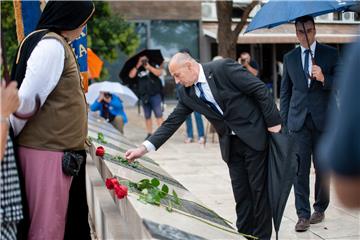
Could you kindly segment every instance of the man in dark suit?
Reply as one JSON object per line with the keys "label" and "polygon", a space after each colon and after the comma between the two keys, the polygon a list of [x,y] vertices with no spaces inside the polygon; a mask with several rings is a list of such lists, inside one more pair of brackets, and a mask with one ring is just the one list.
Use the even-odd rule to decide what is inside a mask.
{"label": "man in dark suit", "polygon": [[236,203],[237,221],[237,227],[239,232],[253,235],[261,239],[271,239],[271,216],[268,199],[267,186],[267,156],[268,131],[277,132],[281,129],[281,119],[273,99],[263,82],[254,76],[235,61],[228,59],[219,60],[204,64],[198,64],[188,53],[177,53],[171,60],[169,64],[169,71],[177,83],[182,85],[179,89],[179,102],[174,110],[160,128],[146,141],[140,147],[126,151],[125,156],[130,162],[149,151],[157,149],[178,129],[188,116],[194,111],[201,113],[212,123],[218,134],[222,156],[228,165]]}
{"label": "man in dark suit", "polygon": [[[337,68],[338,54],[336,49],[326,45],[321,44],[315,41],[316,30],[313,18],[309,16],[305,16],[297,19],[295,23],[296,33],[300,46],[287,53],[284,57],[284,69],[280,97],[280,105],[281,115],[285,127],[294,137],[298,147],[299,159],[299,172],[294,182],[295,194],[295,202],[297,213],[299,219],[295,227],[295,231],[305,231],[310,227],[310,223],[315,224],[321,222],[324,218],[324,213],[329,203],[329,183],[319,167],[318,159],[314,151],[323,132],[326,121],[325,119],[334,79]],[[316,172],[314,213],[310,216],[311,212],[309,198],[309,177],[311,162],[311,155],[313,155],[313,162]]]}

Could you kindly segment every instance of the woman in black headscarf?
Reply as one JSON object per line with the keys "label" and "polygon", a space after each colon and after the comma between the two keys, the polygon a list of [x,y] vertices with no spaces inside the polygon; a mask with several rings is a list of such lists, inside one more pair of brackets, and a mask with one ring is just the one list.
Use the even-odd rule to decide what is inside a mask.
{"label": "woman in black headscarf", "polygon": [[[69,198],[70,186],[75,184],[79,187],[79,177],[84,178],[84,165],[82,165],[78,178],[64,174],[62,166],[64,156],[71,152],[78,156],[85,156],[85,142],[87,134],[87,117],[86,104],[79,70],[76,58],[69,44],[73,40],[79,37],[85,25],[95,10],[92,1],[49,1],[43,11],[36,30],[28,35],[19,46],[12,71],[12,78],[18,82],[19,87],[20,106],[17,112],[28,112],[34,108],[36,95],[40,96],[41,110],[28,120],[22,120],[12,116],[11,121],[16,138],[17,148],[22,175],[24,179],[26,196],[28,205],[30,223],[28,239],[64,239],[64,235]],[[72,215],[71,211],[68,215]]]}

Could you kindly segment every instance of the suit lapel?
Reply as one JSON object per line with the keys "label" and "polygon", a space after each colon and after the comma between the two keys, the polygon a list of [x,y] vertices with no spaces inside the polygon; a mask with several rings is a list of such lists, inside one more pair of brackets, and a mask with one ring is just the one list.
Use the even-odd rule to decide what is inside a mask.
{"label": "suit lapel", "polygon": [[219,93],[218,88],[215,82],[216,80],[210,68],[209,68],[207,64],[206,66],[202,65],[203,67],[204,72],[211,91],[215,100],[219,105],[220,107],[223,111],[224,113],[224,104],[221,97],[220,97]]}
{"label": "suit lapel", "polygon": [[195,102],[194,110],[201,113],[206,116],[212,116],[215,114],[213,110],[196,95],[195,91],[195,87],[193,84],[193,86],[185,88],[185,92],[187,93],[189,98],[194,102]]}

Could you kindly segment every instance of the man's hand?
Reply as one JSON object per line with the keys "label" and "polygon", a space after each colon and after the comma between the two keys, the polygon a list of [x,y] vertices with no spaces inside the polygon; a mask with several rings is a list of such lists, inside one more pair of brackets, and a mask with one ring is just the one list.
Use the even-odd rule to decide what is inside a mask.
{"label": "man's hand", "polygon": [[137,148],[133,149],[126,150],[125,157],[128,161],[130,163],[134,161],[136,159],[143,156],[143,155],[147,153],[147,150],[145,146],[143,145],[142,145]]}
{"label": "man's hand", "polygon": [[270,132],[276,133],[280,132],[281,128],[281,124],[271,127],[269,127],[268,130]]}
{"label": "man's hand", "polygon": [[317,65],[313,65],[312,68],[312,76],[316,78],[316,80],[321,82],[324,83],[324,75],[323,75],[321,67]]}

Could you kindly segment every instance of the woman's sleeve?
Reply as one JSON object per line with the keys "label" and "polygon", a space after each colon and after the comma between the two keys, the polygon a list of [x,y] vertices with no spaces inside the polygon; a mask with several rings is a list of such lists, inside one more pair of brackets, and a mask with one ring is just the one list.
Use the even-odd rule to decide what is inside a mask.
{"label": "woman's sleeve", "polygon": [[[19,89],[20,106],[17,111],[21,113],[27,113],[32,111],[35,107],[35,97],[38,93],[41,102],[41,106],[43,105],[49,95],[57,85],[63,71],[65,55],[65,51],[62,43],[55,39],[43,39],[36,46],[28,59],[25,77]],[[22,120],[11,115],[10,118],[11,124],[14,130],[15,135],[18,135],[26,124],[27,120]]]}

